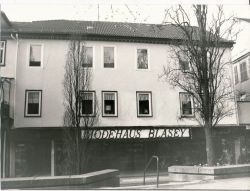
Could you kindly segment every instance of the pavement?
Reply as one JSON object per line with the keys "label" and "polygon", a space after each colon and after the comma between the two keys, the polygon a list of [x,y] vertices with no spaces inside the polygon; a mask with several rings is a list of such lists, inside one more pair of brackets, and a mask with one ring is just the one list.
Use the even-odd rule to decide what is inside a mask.
{"label": "pavement", "polygon": [[120,184],[121,182],[121,187],[117,188],[103,188],[101,189],[114,190],[157,190],[155,189],[162,190],[213,190],[217,190],[222,191],[220,190],[239,191],[244,191],[248,190],[250,191],[250,177],[232,178],[228,179],[208,180],[199,180],[188,182],[175,182],[171,181],[167,175],[162,175],[164,176],[160,176],[159,186],[157,189],[156,182],[156,178],[152,176],[149,176],[146,180],[146,185],[143,185],[143,177],[122,177],[121,175]]}

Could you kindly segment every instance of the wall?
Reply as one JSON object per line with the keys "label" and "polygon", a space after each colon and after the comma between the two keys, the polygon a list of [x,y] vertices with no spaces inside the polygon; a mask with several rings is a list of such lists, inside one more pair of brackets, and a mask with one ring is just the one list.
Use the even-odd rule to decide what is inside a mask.
{"label": "wall", "polygon": [[245,102],[243,101],[239,101],[241,102],[237,102],[238,106],[239,118],[239,123],[242,124],[250,124],[250,120],[249,116],[250,110],[250,101]]}
{"label": "wall", "polygon": [[[239,20],[237,27],[235,27],[238,31],[239,32],[237,36],[236,42],[232,50],[232,59],[234,60],[239,57],[250,51],[250,47],[249,45],[250,41],[250,37],[249,33],[250,29],[250,23],[245,21]],[[249,10],[250,12],[250,7]]]}
{"label": "wall", "polygon": [[[170,49],[168,45],[133,43],[107,42],[99,42],[91,41],[86,44],[94,47],[94,66],[93,70],[94,76],[92,89],[95,90],[99,102],[101,105],[101,90],[111,90],[118,91],[118,117],[100,117],[99,126],[139,126],[162,125],[198,125],[195,121],[188,119],[180,119],[179,93],[177,89],[173,89],[165,80],[158,77],[162,74],[164,65],[168,65],[171,61],[170,54]],[[68,41],[56,40],[19,40],[18,62],[17,63],[15,110],[15,127],[53,127],[62,125],[63,111],[64,111],[63,102],[63,90],[62,85],[64,74],[64,68],[68,45]],[[42,89],[42,117],[24,117],[25,89]],[[141,118],[137,118],[136,97],[136,91],[152,91],[152,103],[153,117]],[[43,44],[43,60],[42,67],[32,68],[28,67],[29,55],[29,47],[30,43],[39,43]],[[116,56],[116,67],[113,69],[107,68],[103,68],[102,59],[102,50],[103,46],[115,46]],[[136,69],[136,48],[149,48],[149,70],[140,70]],[[220,123],[229,124],[236,124],[236,116],[231,116]],[[230,59],[230,51],[229,50],[224,59]],[[12,50],[7,54],[13,54]],[[15,49],[13,44],[13,50]]]}

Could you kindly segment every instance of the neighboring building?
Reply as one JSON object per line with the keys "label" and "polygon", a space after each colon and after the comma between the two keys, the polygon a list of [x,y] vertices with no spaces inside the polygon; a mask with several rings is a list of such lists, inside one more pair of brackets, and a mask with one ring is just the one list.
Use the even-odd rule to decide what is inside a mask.
{"label": "neighboring building", "polygon": [[[161,169],[166,170],[169,165],[176,164],[191,164],[195,162],[204,163],[206,157],[204,135],[203,130],[193,118],[193,102],[189,95],[171,87],[165,80],[159,77],[163,71],[163,67],[171,63],[170,46],[183,39],[175,26],[166,25],[102,22],[56,20],[27,22],[10,22],[2,12],[1,32],[1,76],[15,79],[11,90],[13,94],[9,103],[10,107],[9,112],[14,121],[9,130],[9,144],[10,152],[6,154],[10,157],[9,164],[5,163],[6,167],[6,176],[61,175],[60,168],[62,146],[62,131],[64,109],[63,102],[63,88],[64,68],[71,35],[76,33],[81,35],[85,41],[89,60],[88,65],[93,71],[92,91],[86,97],[85,101],[89,103],[89,108],[85,112],[90,113],[94,111],[92,98],[96,96],[101,109],[101,114],[98,125],[92,128],[93,137],[89,159],[89,171],[107,168],[117,168],[123,171],[142,171],[145,165],[152,155],[159,155]],[[223,146],[225,138],[233,151],[240,149],[236,147],[244,133],[244,127],[238,126],[236,115],[223,119],[216,130],[217,155],[219,155]],[[224,42],[228,49],[225,59],[231,60],[230,52],[231,42]],[[234,155],[235,161],[239,155]]]}
{"label": "neighboring building", "polygon": [[237,102],[238,114],[238,118],[239,124],[244,125],[246,125],[246,129],[247,139],[245,140],[245,144],[247,147],[248,154],[250,155],[250,119],[249,115],[250,111],[250,34],[249,36],[250,30],[250,19],[248,18],[239,18],[239,33],[237,37],[237,40],[232,52],[233,58],[233,70],[234,74],[235,92]]}

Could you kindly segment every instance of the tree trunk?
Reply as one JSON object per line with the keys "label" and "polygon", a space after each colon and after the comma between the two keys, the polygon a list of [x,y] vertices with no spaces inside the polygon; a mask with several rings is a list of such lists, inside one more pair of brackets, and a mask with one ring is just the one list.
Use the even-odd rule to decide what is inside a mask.
{"label": "tree trunk", "polygon": [[212,128],[210,126],[206,125],[205,126],[205,132],[206,146],[207,162],[208,166],[212,166],[215,165],[215,159],[214,148],[213,135]]}

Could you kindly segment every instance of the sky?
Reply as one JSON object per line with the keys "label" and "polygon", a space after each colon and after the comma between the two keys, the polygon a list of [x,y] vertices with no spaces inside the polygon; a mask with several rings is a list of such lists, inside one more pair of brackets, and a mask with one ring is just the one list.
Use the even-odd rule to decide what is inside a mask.
{"label": "sky", "polygon": [[192,3],[209,3],[209,9],[212,13],[215,9],[215,4],[223,3],[225,12],[228,15],[233,15],[239,17],[250,18],[250,11],[249,0],[210,0],[206,1],[202,0],[143,0],[91,0],[42,0],[1,0],[1,10],[4,11],[10,21],[23,21],[46,20],[64,19],[73,20],[89,20],[112,21],[129,22],[152,23],[156,23],[158,24],[163,22],[165,14],[165,10],[174,4],[182,3],[189,10]]}

